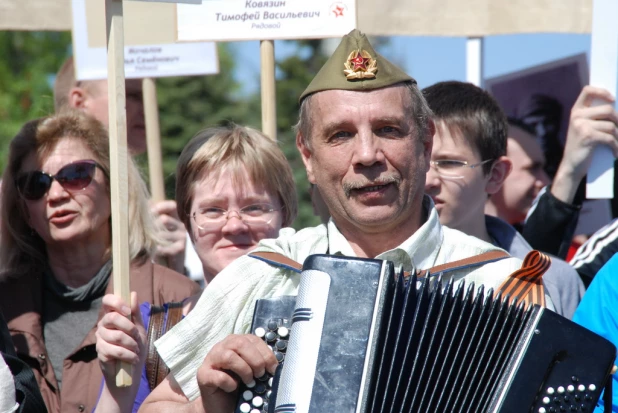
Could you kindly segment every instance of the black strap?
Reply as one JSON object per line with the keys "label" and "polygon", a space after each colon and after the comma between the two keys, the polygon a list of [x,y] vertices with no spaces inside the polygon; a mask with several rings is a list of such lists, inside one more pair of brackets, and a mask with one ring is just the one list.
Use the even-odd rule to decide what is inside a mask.
{"label": "black strap", "polygon": [[612,408],[613,398],[612,389],[613,375],[610,375],[607,382],[605,387],[603,396],[604,408],[604,413],[610,413],[612,412]]}

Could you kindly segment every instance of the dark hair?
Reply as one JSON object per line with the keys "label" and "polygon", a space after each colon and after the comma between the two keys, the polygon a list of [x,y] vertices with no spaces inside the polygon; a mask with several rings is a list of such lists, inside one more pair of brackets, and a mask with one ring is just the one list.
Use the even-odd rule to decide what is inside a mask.
{"label": "dark hair", "polygon": [[536,134],[534,128],[528,124],[524,123],[521,119],[509,116],[507,119],[508,125],[511,127],[516,127],[533,136],[534,137],[536,137]]}
{"label": "dark hair", "polygon": [[[438,82],[424,89],[423,94],[434,114],[434,121],[442,121],[449,130],[459,132],[478,150],[482,160],[495,159],[506,155],[508,126],[506,117],[496,100],[485,91],[473,84],[456,81]],[[491,170],[492,163],[488,163],[482,166],[485,174]]]}

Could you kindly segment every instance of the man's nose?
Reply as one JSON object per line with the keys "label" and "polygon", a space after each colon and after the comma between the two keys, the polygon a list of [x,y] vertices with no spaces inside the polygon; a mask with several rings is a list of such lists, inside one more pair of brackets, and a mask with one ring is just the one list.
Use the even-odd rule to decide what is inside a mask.
{"label": "man's nose", "polygon": [[376,163],[381,163],[385,161],[384,153],[380,139],[372,133],[359,133],[356,145],[353,159],[353,163],[366,166],[370,166]]}
{"label": "man's nose", "polygon": [[425,188],[425,192],[430,194],[431,192],[440,186],[441,182],[440,178],[434,167],[430,167],[427,173],[426,172]]}

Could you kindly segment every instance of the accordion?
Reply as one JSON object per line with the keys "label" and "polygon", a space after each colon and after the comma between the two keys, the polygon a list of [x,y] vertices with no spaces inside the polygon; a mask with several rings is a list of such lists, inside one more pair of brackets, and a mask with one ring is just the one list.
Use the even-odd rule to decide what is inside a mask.
{"label": "accordion", "polygon": [[527,307],[471,284],[449,282],[445,287],[439,276],[428,279],[407,278],[388,261],[319,255],[313,255],[304,262],[298,296],[257,301],[252,331],[270,344],[281,364],[275,377],[262,377],[242,389],[236,411],[245,413],[400,412],[591,412],[610,376],[617,350],[609,341],[554,313],[536,305]]}

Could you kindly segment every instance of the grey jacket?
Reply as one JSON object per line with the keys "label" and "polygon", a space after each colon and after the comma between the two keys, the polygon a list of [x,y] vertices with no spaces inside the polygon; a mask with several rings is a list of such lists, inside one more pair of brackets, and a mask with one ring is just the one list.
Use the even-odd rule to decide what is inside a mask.
{"label": "grey jacket", "polygon": [[[551,255],[552,264],[546,274],[544,274],[543,279],[546,289],[554,304],[557,313],[567,318],[571,319],[585,291],[584,285],[575,269],[564,261]],[[523,259],[532,248],[515,228],[504,221],[495,217],[486,215],[486,227],[489,234],[495,241],[499,247],[503,248],[513,256],[519,258]]]}

